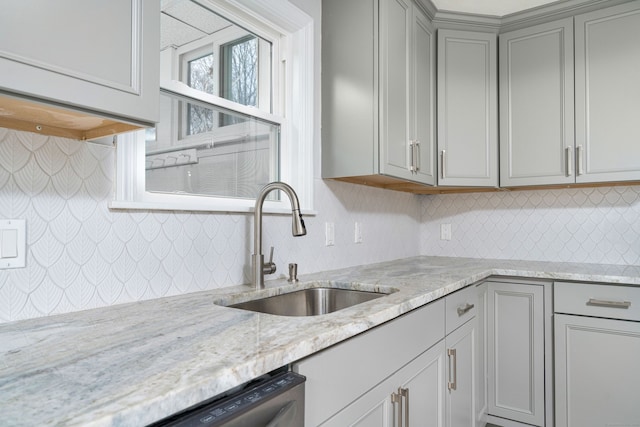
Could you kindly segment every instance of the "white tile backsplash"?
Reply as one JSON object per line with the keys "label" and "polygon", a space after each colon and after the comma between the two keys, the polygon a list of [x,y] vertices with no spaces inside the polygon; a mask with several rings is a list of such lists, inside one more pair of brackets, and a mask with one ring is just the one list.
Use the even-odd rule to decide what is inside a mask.
{"label": "white tile backsplash", "polygon": [[[0,271],[0,322],[29,318],[247,283],[252,242],[252,215],[238,214],[109,210],[114,185],[115,151],[112,147],[0,128],[0,219],[23,218],[27,220],[27,268]],[[273,245],[279,276],[287,273],[288,262],[298,262],[300,274],[419,255],[433,255],[509,259],[567,261],[640,265],[640,186],[419,196],[332,181],[315,180],[315,216],[304,217],[309,235],[294,239],[290,233],[290,217],[282,215],[264,217],[264,253]],[[324,222],[335,223],[335,246],[325,247]],[[452,240],[439,240],[441,223],[452,224]],[[355,221],[362,225],[363,243],[354,243]]]}
{"label": "white tile backsplash", "polygon": [[[585,188],[542,190],[527,190],[507,192],[458,194],[431,196],[422,199],[421,246],[421,254],[464,257],[617,264],[640,265],[640,186]],[[450,241],[440,240],[440,226],[443,222],[451,224],[452,237]]]}
{"label": "white tile backsplash", "polygon": [[[118,211],[107,208],[113,194],[115,170],[115,151],[112,147],[0,128],[0,218],[23,218],[27,220],[27,268],[0,271],[0,322],[29,318],[247,283],[252,242],[252,216],[243,214],[219,214],[183,212]],[[317,179],[315,183],[315,205],[318,215],[305,217],[309,235],[298,238],[291,237],[289,216],[264,216],[264,252],[274,245],[278,274],[286,274],[288,262],[298,262],[300,274],[412,256],[419,252],[415,231],[419,228],[420,205],[418,196]],[[333,221],[336,227],[336,245],[331,247],[324,246],[324,221]],[[355,220],[363,223],[363,244],[354,244],[353,238]]]}

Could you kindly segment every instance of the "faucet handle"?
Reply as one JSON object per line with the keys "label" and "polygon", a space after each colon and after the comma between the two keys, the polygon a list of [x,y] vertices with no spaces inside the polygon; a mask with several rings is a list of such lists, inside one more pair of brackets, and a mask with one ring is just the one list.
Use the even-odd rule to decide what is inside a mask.
{"label": "faucet handle", "polygon": [[265,274],[272,274],[276,272],[276,264],[273,262],[274,248],[275,247],[271,246],[270,251],[270,257],[268,262],[264,263],[263,268],[264,275]]}

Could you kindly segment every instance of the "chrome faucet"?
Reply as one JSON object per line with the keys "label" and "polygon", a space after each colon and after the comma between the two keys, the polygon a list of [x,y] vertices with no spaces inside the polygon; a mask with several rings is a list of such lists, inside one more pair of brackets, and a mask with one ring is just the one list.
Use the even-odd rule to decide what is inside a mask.
{"label": "chrome faucet", "polygon": [[276,270],[276,266],[273,262],[273,248],[271,248],[271,256],[268,263],[264,263],[264,257],[262,253],[262,215],[263,205],[268,193],[274,190],[280,190],[287,194],[291,204],[292,210],[292,232],[293,236],[301,236],[306,235],[306,229],[300,210],[298,197],[292,187],[285,183],[281,182],[271,182],[262,188],[256,200],[254,214],[254,252],[252,255],[252,283],[257,290],[264,288],[264,274],[273,274]]}

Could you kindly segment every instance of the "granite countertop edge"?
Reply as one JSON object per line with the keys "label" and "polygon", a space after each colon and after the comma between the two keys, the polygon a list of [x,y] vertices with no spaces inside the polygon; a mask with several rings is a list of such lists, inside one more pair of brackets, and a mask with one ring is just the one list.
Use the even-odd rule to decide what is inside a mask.
{"label": "granite countertop edge", "polygon": [[608,265],[435,257],[421,256],[301,276],[300,284],[290,285],[283,279],[268,281],[266,293],[274,294],[296,287],[310,287],[324,285],[387,289],[397,290],[388,296],[323,316],[293,318],[255,313],[215,305],[215,301],[233,302],[249,298],[255,292],[245,285],[47,317],[0,324],[0,407],[5,425],[52,425],[141,426],[162,418],[287,364],[294,362],[458,290],[495,275],[518,278],[640,285],[640,266]]}

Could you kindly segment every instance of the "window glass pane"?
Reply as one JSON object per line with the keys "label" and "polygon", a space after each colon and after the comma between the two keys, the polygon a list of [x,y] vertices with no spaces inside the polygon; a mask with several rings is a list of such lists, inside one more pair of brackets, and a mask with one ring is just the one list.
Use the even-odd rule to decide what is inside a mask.
{"label": "window glass pane", "polygon": [[[255,198],[261,188],[268,183],[280,179],[278,166],[280,125],[194,101],[163,92],[161,96],[161,120],[154,132],[148,132],[145,163],[147,191],[224,197]],[[279,192],[271,192],[270,199],[275,200]],[[225,122],[227,126],[209,126],[216,123]],[[188,128],[189,132],[181,132],[181,128]],[[197,126],[199,132],[190,132]],[[198,115],[198,121],[191,122]]]}
{"label": "window glass pane", "polygon": [[189,77],[188,81],[188,85],[193,88],[209,94],[214,94],[214,75],[213,71],[214,61],[214,54],[208,54],[208,55],[189,61],[188,62],[188,73]]}
{"label": "window glass pane", "polygon": [[195,89],[245,105],[256,107],[271,114],[271,86],[272,48],[271,43],[236,24],[224,18],[202,5],[189,0],[175,0],[170,2],[163,2],[161,21],[161,43],[162,57],[171,59],[162,63],[168,73],[176,80],[180,80]]}
{"label": "window glass pane", "polygon": [[215,112],[210,108],[198,106],[199,105],[188,104],[187,114],[188,114],[186,123],[187,127],[187,135],[194,135],[213,131],[214,127],[214,122]]}
{"label": "window glass pane", "polygon": [[222,77],[223,85],[223,97],[238,103],[249,106],[257,106],[258,86],[257,66],[258,62],[257,37],[247,37],[223,46],[224,72]]}

